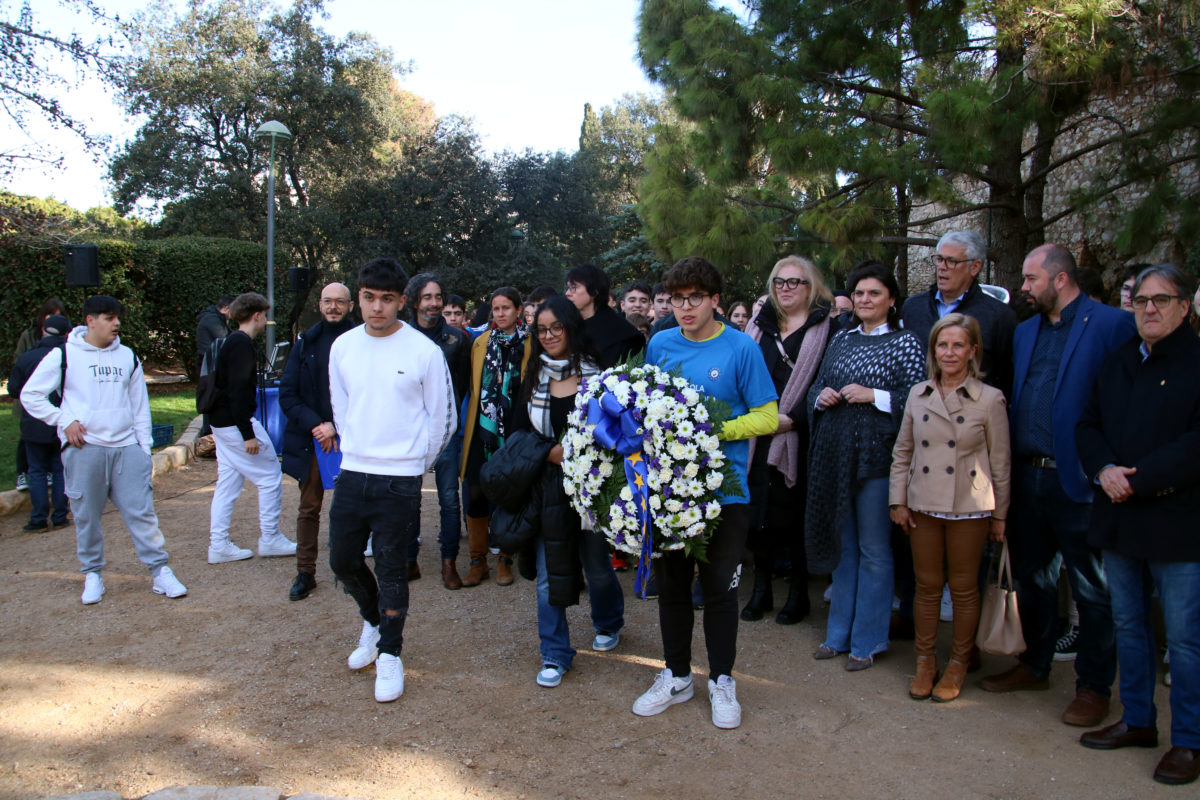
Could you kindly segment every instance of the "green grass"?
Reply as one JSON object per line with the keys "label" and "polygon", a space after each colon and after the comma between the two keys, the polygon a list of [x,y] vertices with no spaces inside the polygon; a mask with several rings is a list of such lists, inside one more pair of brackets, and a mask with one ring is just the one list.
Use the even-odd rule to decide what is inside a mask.
{"label": "green grass", "polygon": [[[190,387],[177,391],[150,394],[149,400],[153,424],[169,424],[175,427],[173,441],[179,437],[196,413],[195,408],[195,388]],[[0,406],[0,490],[6,490],[14,487],[16,469],[15,458],[19,432],[18,420],[12,413],[11,405]]]}

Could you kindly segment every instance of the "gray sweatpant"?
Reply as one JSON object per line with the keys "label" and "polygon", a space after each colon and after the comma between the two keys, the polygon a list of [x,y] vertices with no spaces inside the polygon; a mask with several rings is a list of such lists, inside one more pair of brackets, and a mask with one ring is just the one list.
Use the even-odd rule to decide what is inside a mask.
{"label": "gray sweatpant", "polygon": [[121,513],[135,546],[138,557],[154,575],[169,561],[153,504],[151,458],[136,444],[123,447],[108,447],[86,444],[83,448],[68,446],[62,453],[67,494],[73,512],[77,539],[77,555],[82,565],[81,572],[97,572],[105,566],[101,515],[109,498]]}

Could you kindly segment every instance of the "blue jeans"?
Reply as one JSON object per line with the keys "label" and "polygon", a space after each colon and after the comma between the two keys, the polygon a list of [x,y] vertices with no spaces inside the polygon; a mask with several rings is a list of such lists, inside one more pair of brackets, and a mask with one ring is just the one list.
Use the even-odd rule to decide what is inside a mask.
{"label": "blue jeans", "polygon": [[[68,504],[65,492],[64,472],[58,443],[41,443],[24,440],[24,448],[27,458],[27,477],[30,500],[32,505],[30,523],[36,525],[45,524],[50,513],[50,503],[53,503],[53,523],[60,526],[66,523]],[[52,490],[47,484],[47,475],[52,476]]]}
{"label": "blue jeans", "polygon": [[893,588],[893,559],[890,540],[891,530],[888,501],[888,477],[867,479],[852,499],[850,514],[843,523],[841,533],[841,556],[834,574],[825,645],[839,652],[849,651],[855,658],[865,659],[887,650]]}
{"label": "blue jeans", "polygon": [[[623,591],[610,561],[607,541],[601,534],[582,530],[579,553],[588,589],[594,632],[618,633],[624,626],[624,604]],[[571,646],[565,607],[550,605],[549,600],[549,582],[545,558],[544,540],[539,536],[536,541],[537,584],[537,621],[542,661],[569,670],[576,652]]]}
{"label": "blue jeans", "polygon": [[[403,641],[403,630],[409,604],[409,592],[405,558],[410,538],[414,536],[420,512],[422,477],[377,475],[343,470],[337,476],[330,512],[330,567],[346,592],[354,599],[364,620],[380,627],[379,651],[399,657]],[[367,566],[363,555],[368,539],[373,534],[374,572]]]}
{"label": "blue jeans", "polygon": [[1101,553],[1086,543],[1092,504],[1074,502],[1063,491],[1057,470],[1035,467],[1027,463],[1014,463],[1012,474],[1012,509],[1007,529],[1018,592],[1018,603],[1026,649],[1019,659],[1035,676],[1048,677],[1058,634],[1058,586],[1060,567],[1065,563],[1068,581],[1078,609],[1080,629],[1075,662],[1077,691],[1086,687],[1103,697],[1109,697],[1116,672],[1115,637],[1111,603]]}
{"label": "blue jeans", "polygon": [[[441,527],[438,536],[442,559],[453,559],[458,557],[462,528],[462,512],[459,497],[459,481],[458,477],[461,458],[462,436],[453,436],[436,461],[434,469],[440,514]],[[418,521],[418,528],[408,548],[408,561],[414,561],[418,558],[420,543],[420,529]]]}
{"label": "blue jeans", "polygon": [[1170,694],[1172,746],[1200,749],[1200,562],[1154,562],[1128,557],[1106,549],[1104,559],[1112,600],[1120,673],[1120,696],[1124,708],[1122,719],[1129,726],[1155,727],[1157,714],[1153,699],[1156,687],[1158,659],[1151,606],[1153,588],[1158,588],[1170,655],[1172,683]]}

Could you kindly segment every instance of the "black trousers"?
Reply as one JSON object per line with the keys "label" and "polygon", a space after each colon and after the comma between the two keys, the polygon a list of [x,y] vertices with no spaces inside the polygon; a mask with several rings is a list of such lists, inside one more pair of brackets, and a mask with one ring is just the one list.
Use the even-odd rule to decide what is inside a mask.
{"label": "black trousers", "polygon": [[704,596],[703,625],[711,679],[715,680],[721,675],[731,675],[736,655],[736,645],[739,616],[737,591],[741,576],[741,560],[749,527],[750,509],[747,504],[723,505],[719,526],[707,545],[707,562],[699,562],[677,550],[656,559],[659,594],[659,617],[666,665],[676,677],[691,673],[691,646],[694,621],[691,588],[695,566],[699,563],[699,577]]}

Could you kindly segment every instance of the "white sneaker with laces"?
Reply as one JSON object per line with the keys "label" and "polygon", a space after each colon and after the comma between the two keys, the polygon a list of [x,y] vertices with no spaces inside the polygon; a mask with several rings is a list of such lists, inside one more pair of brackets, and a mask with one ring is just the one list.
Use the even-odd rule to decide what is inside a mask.
{"label": "white sneaker with laces", "polygon": [[297,543],[286,538],[283,534],[276,533],[271,535],[260,537],[258,544],[258,556],[263,557],[279,557],[294,556],[297,549]]}
{"label": "white sneaker with laces", "polygon": [[153,579],[152,588],[154,593],[158,594],[162,594],[169,598],[178,598],[187,595],[187,589],[177,578],[169,566],[163,566],[158,573]]}
{"label": "white sneaker with laces", "polygon": [[651,688],[638,698],[633,705],[632,712],[640,716],[652,716],[661,713],[671,706],[692,699],[694,691],[692,677],[690,673],[684,678],[676,678],[668,667],[657,675]]}
{"label": "white sneaker with laces", "polygon": [[403,694],[404,688],[404,680],[403,665],[400,658],[386,653],[380,653],[375,663],[377,672],[375,687],[375,698],[377,702],[390,702],[395,700]]}
{"label": "white sneaker with laces", "polygon": [[593,641],[592,649],[597,652],[605,652],[610,651],[616,648],[620,641],[620,632],[614,633],[600,632],[595,634]]}
{"label": "white sneaker with laces", "polygon": [[85,573],[85,583],[81,598],[82,604],[94,604],[99,603],[106,590],[101,575],[97,572]]}
{"label": "white sneaker with laces", "polygon": [[709,695],[712,708],[712,722],[716,727],[724,729],[733,729],[739,727],[741,723],[741,708],[736,697],[736,681],[727,675],[723,675],[715,682],[709,679],[708,684]]}
{"label": "white sneaker with laces", "polygon": [[16,478],[16,482],[15,489],[20,492],[28,491],[27,473],[19,473]]}
{"label": "white sneaker with laces", "polygon": [[253,556],[253,551],[249,549],[236,547],[229,539],[225,539],[218,545],[210,545],[208,549],[208,564],[215,564],[226,563],[248,559]]}
{"label": "white sneaker with laces", "polygon": [[364,621],[362,630],[357,648],[351,653],[348,659],[348,665],[351,670],[360,670],[375,662],[378,656],[378,643],[380,639],[380,634],[378,626],[373,626],[368,622]]}

